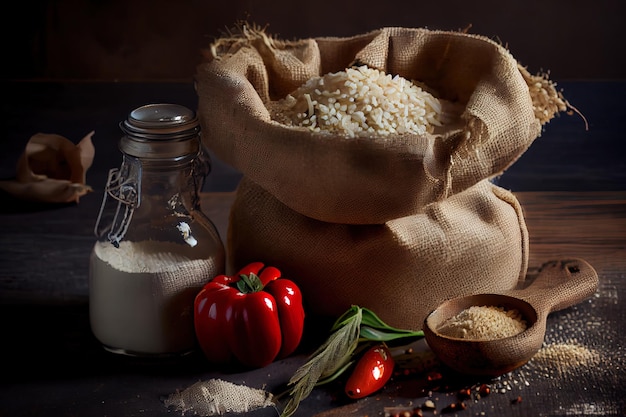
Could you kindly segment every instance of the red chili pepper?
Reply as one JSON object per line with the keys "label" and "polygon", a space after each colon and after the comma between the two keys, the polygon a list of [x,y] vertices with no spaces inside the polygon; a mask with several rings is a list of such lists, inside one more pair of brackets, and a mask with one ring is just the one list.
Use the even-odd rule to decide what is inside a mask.
{"label": "red chili pepper", "polygon": [[218,364],[224,364],[236,360],[244,365],[252,367],[263,367],[272,363],[275,359],[285,357],[294,352],[302,338],[304,323],[304,312],[301,293],[296,284],[290,280],[282,277],[280,270],[272,266],[266,266],[260,262],[254,262],[245,266],[235,276],[219,275],[205,285],[195,297],[194,310],[194,318],[195,332],[200,346],[209,361]]}
{"label": "red chili pepper", "polygon": [[346,395],[353,399],[363,398],[383,388],[392,376],[395,362],[389,350],[385,344],[378,344],[369,348],[358,361],[347,382],[345,388]]}

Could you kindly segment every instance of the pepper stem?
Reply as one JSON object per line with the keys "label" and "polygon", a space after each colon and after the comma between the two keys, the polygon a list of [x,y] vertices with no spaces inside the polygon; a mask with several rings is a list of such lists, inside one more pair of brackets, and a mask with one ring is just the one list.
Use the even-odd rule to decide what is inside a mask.
{"label": "pepper stem", "polygon": [[236,282],[236,286],[239,291],[243,293],[252,293],[261,291],[264,287],[258,275],[254,273],[240,275],[240,280]]}

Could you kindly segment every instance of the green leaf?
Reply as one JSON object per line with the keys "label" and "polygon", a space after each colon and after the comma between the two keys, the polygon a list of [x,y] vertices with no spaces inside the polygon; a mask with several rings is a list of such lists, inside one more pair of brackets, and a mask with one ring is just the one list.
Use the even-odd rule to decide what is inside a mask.
{"label": "green leaf", "polygon": [[351,360],[347,362],[333,373],[319,380],[316,384],[316,386],[323,385],[332,382],[338,378],[340,376],[356,362],[356,360]]}
{"label": "green leaf", "polygon": [[355,316],[358,316],[359,324],[362,320],[362,308],[354,305],[344,313],[336,320],[331,328],[331,332],[332,332],[343,326],[353,320]]}
{"label": "green leaf", "polygon": [[361,322],[371,327],[386,328],[391,328],[371,310],[363,307],[361,308],[362,312],[362,316],[363,318]]}
{"label": "green leaf", "polygon": [[360,340],[375,341],[389,341],[408,338],[414,338],[418,339],[424,337],[423,331],[402,331],[398,329],[395,329],[391,331],[387,330],[383,330],[365,325],[362,325],[360,331]]}
{"label": "green leaf", "polygon": [[362,308],[362,315],[361,334],[360,336],[362,340],[383,341],[387,341],[408,338],[421,338],[425,336],[422,330],[416,331],[396,328],[388,325],[373,312],[373,311],[366,308]]}

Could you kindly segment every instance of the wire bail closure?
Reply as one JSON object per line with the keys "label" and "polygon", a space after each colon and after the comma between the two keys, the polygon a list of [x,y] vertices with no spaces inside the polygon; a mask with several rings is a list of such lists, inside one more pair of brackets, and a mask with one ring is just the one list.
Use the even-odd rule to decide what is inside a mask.
{"label": "wire bail closure", "polygon": [[[105,188],[105,192],[94,230],[96,236],[101,236],[108,229],[107,239],[117,248],[119,248],[119,243],[124,236],[132,219],[134,211],[140,204],[141,198],[141,165],[139,161],[135,161],[128,164],[123,164],[122,167],[128,167],[128,173],[119,168],[114,168],[109,170],[107,182]],[[107,203],[108,197],[117,201],[117,206],[111,224],[104,229],[100,229],[100,225]]]}

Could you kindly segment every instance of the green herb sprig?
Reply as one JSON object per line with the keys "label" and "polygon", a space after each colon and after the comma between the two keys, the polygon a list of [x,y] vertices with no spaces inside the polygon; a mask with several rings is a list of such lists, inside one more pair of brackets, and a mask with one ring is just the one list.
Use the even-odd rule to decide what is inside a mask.
{"label": "green herb sprig", "polygon": [[402,344],[406,344],[424,337],[423,331],[414,331],[395,328],[386,324],[372,310],[354,305],[337,319],[331,328],[329,338],[317,349],[310,356],[305,364],[298,368],[287,384],[292,387],[288,393],[290,397],[282,412],[280,417],[290,417],[295,413],[301,401],[307,397],[315,387],[333,381],[350,368],[359,352],[373,342],[388,342],[393,341]]}

